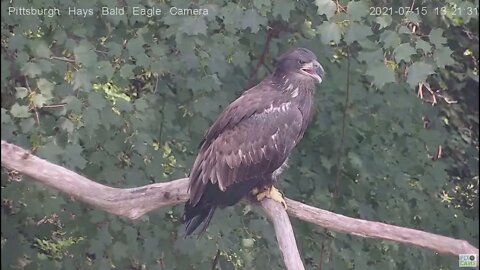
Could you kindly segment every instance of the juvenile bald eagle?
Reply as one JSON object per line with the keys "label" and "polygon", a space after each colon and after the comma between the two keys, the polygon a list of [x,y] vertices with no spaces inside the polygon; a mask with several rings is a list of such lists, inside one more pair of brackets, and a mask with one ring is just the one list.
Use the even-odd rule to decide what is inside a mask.
{"label": "juvenile bald eagle", "polygon": [[303,48],[297,48],[282,55],[278,60],[274,73],[255,86],[247,90],[237,99],[229,105],[206,132],[200,145],[199,151],[189,177],[189,200],[185,205],[183,221],[186,225],[186,235],[190,235],[204,222],[201,233],[205,231],[217,207],[221,208],[235,204],[247,194],[255,192],[258,200],[268,197],[281,202],[286,207],[283,197],[273,186],[286,163],[288,156],[301,139],[313,115],[314,107],[313,97],[316,83],[322,83],[324,70],[312,52]]}

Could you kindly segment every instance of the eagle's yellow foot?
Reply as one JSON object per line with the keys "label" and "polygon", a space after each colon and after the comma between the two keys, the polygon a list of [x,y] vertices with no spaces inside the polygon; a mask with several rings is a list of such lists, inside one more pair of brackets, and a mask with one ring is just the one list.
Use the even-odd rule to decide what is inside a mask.
{"label": "eagle's yellow foot", "polygon": [[259,188],[255,188],[252,190],[252,194],[257,197],[255,198],[259,201],[263,200],[265,198],[269,198],[273,200],[282,204],[285,209],[287,209],[287,205],[283,197],[283,195],[279,190],[272,186],[268,186],[270,187],[265,187],[261,192]]}

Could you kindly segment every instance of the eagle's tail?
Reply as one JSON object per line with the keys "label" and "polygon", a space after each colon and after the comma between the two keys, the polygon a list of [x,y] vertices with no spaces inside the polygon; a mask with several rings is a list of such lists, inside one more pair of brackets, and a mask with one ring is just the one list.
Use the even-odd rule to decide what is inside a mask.
{"label": "eagle's tail", "polygon": [[225,191],[221,191],[217,185],[210,182],[207,184],[200,199],[196,205],[192,205],[189,200],[185,205],[183,219],[182,223],[186,223],[185,236],[192,234],[203,222],[203,226],[199,232],[199,237],[201,237],[206,230],[210,222],[217,207],[223,208],[227,206],[231,206],[238,202],[254,188],[263,178],[255,178],[245,181],[235,183],[228,187]]}
{"label": "eagle's tail", "polygon": [[204,224],[198,236],[201,237],[206,230],[211,220],[216,209],[216,206],[209,204],[204,203],[203,204],[201,200],[196,206],[192,206],[189,201],[185,205],[185,207],[183,219],[183,223],[186,223],[185,233],[185,237],[191,235],[203,222]]}

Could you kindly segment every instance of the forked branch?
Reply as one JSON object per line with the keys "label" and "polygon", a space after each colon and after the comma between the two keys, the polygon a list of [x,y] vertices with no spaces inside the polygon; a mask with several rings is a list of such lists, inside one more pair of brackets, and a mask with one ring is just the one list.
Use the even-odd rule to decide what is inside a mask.
{"label": "forked branch", "polygon": [[[76,199],[113,214],[136,219],[156,209],[185,202],[188,198],[187,189],[189,179],[183,178],[163,183],[159,183],[133,188],[124,189],[109,187],[90,180],[76,173],[58,165],[53,164],[30,153],[22,148],[1,140],[1,163],[3,167],[14,170],[48,186],[56,189]],[[478,249],[466,241],[447,237],[417,230],[371,221],[352,218],[310,206],[287,198],[288,215],[299,219],[334,231],[351,234],[363,237],[379,238],[426,248],[439,253],[455,255],[462,254],[478,254]],[[286,269],[304,269],[302,261],[297,248],[291,224],[286,212],[282,205],[266,198],[260,205],[272,221]]]}

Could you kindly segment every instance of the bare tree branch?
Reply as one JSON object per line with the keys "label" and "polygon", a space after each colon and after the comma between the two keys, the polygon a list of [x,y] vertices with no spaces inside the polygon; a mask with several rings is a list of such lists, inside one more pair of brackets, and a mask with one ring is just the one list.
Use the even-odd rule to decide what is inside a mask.
{"label": "bare tree branch", "polygon": [[149,212],[156,209],[185,202],[188,198],[187,190],[188,182],[187,178],[179,179],[175,181],[153,184],[140,187],[123,189],[115,188],[100,184],[78,174],[63,167],[49,162],[36,156],[31,154],[26,150],[1,140],[1,163],[4,167],[15,170],[36,180],[48,186],[63,192],[79,200],[110,213],[126,217],[132,219],[137,219]]}
{"label": "bare tree branch", "polygon": [[284,207],[279,203],[273,200],[269,199],[265,199],[261,201],[261,205],[269,217],[273,224],[277,240],[281,254],[283,258],[286,269],[303,270],[305,269],[298,249],[294,235],[293,229],[289,218],[287,213]]}
{"label": "bare tree branch", "polygon": [[[78,200],[113,214],[136,219],[149,212],[159,208],[185,202],[188,198],[187,188],[189,179],[184,178],[168,182],[148,185],[140,187],[123,189],[109,187],[95,182],[65,168],[51,163],[34,155],[22,148],[1,140],[1,163],[3,167],[15,170],[33,179],[67,194]],[[462,254],[478,254],[478,249],[466,241],[447,237],[417,230],[371,221],[352,218],[313,207],[287,198],[288,214],[301,220],[321,226],[331,230],[360,236],[384,239],[426,248],[439,253],[455,255]],[[261,202],[261,206],[273,223],[280,249],[287,269],[304,269],[295,241],[292,227],[282,205],[268,199]]]}
{"label": "bare tree branch", "polygon": [[[137,219],[149,212],[159,208],[185,202],[188,198],[188,177],[168,182],[152,184],[140,187],[123,189],[109,187],[95,182],[74,172],[33,155],[27,150],[1,140],[1,162],[2,166],[19,172],[48,186],[63,192],[80,201],[85,202],[97,208],[113,214],[122,216],[132,219]],[[285,210],[282,205],[266,198],[261,205],[271,219],[276,231],[277,239],[287,270],[304,270],[303,264],[295,240],[293,230]]]}
{"label": "bare tree branch", "polygon": [[286,199],[288,207],[288,214],[301,220],[321,226],[334,231],[351,234],[358,236],[372,238],[379,238],[426,248],[442,254],[449,254],[457,256],[459,254],[478,254],[478,249],[470,244],[466,241],[447,237],[418,230],[378,222],[352,218],[310,206],[290,199]]}

